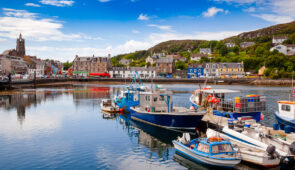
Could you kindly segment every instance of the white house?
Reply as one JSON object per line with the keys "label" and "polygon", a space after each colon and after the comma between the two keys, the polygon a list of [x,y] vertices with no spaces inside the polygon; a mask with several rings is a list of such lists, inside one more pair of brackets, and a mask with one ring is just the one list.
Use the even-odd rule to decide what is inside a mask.
{"label": "white house", "polygon": [[133,78],[133,77],[135,74],[137,72],[141,78],[152,78],[156,77],[156,72],[154,67],[132,67],[128,68],[124,67],[113,67],[112,70],[109,71],[110,77],[115,78]]}
{"label": "white house", "polygon": [[235,46],[235,43],[230,43],[232,42],[228,43],[225,44],[227,48],[231,48]]}
{"label": "white house", "polygon": [[288,44],[286,45],[281,44],[277,45],[271,48],[270,51],[277,50],[281,53],[282,53],[286,55],[295,55],[295,44]]}
{"label": "white house", "polygon": [[201,60],[202,57],[208,57],[208,55],[206,54],[191,54],[190,57],[191,61],[197,61]]}
{"label": "white house", "polygon": [[153,58],[155,57],[148,56],[145,61],[147,62],[145,63],[150,63],[152,65],[155,63],[158,58]]}
{"label": "white house", "polygon": [[204,70],[204,76],[209,78],[213,78],[220,77],[219,71],[218,67],[219,69],[219,64],[217,63],[205,63],[204,66],[205,67]]}
{"label": "white house", "polygon": [[288,37],[287,35],[282,35],[284,36],[273,36],[272,43],[275,44],[282,44],[286,39],[287,41]]}
{"label": "white house", "polygon": [[210,48],[200,48],[199,53],[202,54],[206,54],[211,55],[212,53]]}

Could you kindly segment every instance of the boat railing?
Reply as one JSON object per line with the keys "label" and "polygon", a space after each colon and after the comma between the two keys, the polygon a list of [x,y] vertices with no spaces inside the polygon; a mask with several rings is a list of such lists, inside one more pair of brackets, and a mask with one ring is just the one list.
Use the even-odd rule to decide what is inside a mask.
{"label": "boat railing", "polygon": [[266,103],[265,98],[264,96],[260,96],[258,97],[239,97],[234,99],[236,100],[229,99],[223,100],[225,99],[219,99],[219,103],[218,101],[214,106],[213,104],[213,108],[218,110],[220,111],[233,112],[237,113],[254,112],[261,112],[266,110]]}

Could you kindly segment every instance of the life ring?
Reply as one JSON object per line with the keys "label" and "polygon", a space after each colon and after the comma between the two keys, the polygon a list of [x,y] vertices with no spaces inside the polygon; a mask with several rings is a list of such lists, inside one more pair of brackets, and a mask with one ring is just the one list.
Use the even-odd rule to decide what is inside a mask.
{"label": "life ring", "polygon": [[218,142],[224,140],[224,138],[216,136],[212,137],[210,137],[209,140],[211,142]]}
{"label": "life ring", "polygon": [[215,98],[217,97],[213,96],[213,97],[210,95],[207,96],[207,101],[210,103],[214,103],[215,104],[220,102],[221,101]]}

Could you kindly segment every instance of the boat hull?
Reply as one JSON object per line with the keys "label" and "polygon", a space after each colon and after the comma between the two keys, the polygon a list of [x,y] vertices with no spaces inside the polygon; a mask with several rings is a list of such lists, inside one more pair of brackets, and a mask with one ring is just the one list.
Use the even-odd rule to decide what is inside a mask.
{"label": "boat hull", "polygon": [[173,114],[167,113],[169,114],[159,113],[141,113],[131,109],[131,118],[135,120],[161,127],[179,129],[195,129],[201,120],[203,118],[204,114]]}
{"label": "boat hull", "polygon": [[279,124],[281,129],[282,129],[283,131],[285,126],[289,126],[291,127],[291,131],[294,132],[295,132],[295,123],[294,123],[290,121],[285,119],[278,114],[278,112],[274,112],[276,113],[274,114],[276,119]]}
{"label": "boat hull", "polygon": [[174,140],[173,143],[177,153],[193,161],[201,163],[212,166],[215,166],[227,168],[233,168],[233,167],[241,162],[241,159],[216,159],[205,156],[202,156],[195,153],[190,149],[179,142],[178,142]]}
{"label": "boat hull", "polygon": [[280,159],[276,158],[274,159],[270,159],[270,156],[259,154],[256,153],[252,151],[246,151],[240,150],[241,156],[242,156],[242,160],[249,163],[261,166],[269,168],[278,166],[280,162]]}

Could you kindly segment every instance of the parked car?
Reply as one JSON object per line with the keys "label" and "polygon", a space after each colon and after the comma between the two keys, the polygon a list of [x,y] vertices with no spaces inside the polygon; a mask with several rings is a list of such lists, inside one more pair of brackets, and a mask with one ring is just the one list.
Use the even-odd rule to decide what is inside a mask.
{"label": "parked car", "polygon": [[22,79],[30,79],[30,75],[26,74],[27,75],[24,75],[23,74]]}
{"label": "parked car", "polygon": [[15,74],[10,77],[13,79],[22,79],[22,75],[20,74]]}

